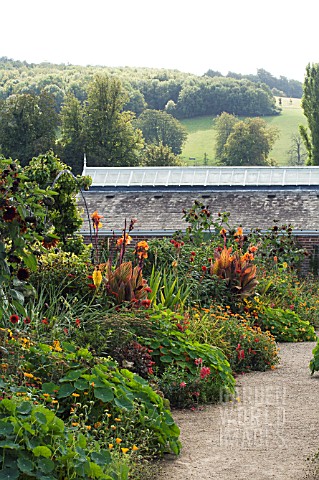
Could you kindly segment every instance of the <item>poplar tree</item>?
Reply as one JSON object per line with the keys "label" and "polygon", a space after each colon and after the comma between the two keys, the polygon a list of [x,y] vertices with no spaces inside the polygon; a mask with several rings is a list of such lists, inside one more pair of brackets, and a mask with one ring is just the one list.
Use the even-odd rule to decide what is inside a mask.
{"label": "poplar tree", "polygon": [[307,163],[311,165],[319,165],[319,63],[308,64],[306,68],[306,74],[303,87],[303,95],[301,103],[305,115],[307,119],[308,127],[300,126],[300,133],[303,139],[308,155],[308,159]]}

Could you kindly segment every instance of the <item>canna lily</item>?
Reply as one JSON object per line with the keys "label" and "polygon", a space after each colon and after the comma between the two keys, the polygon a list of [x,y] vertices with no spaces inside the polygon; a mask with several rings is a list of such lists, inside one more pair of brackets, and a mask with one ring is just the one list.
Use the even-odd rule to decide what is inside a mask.
{"label": "canna lily", "polygon": [[100,221],[101,218],[103,218],[103,216],[99,215],[97,211],[95,211],[91,216],[93,224],[94,229],[98,230],[98,229],[102,227],[102,223]]}
{"label": "canna lily", "polygon": [[[129,245],[131,243],[132,239],[131,235],[125,234],[125,245]],[[117,246],[119,246],[123,244],[124,242],[124,234],[122,237],[117,240]]]}

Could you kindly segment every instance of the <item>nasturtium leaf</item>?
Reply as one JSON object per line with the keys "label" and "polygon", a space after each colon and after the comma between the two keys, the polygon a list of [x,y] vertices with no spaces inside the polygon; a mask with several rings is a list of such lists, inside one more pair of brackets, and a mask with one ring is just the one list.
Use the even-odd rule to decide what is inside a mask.
{"label": "nasturtium leaf", "polygon": [[52,382],[42,383],[42,389],[43,393],[48,393],[46,394],[52,395],[57,389],[58,391],[60,387],[55,384]]}
{"label": "nasturtium leaf", "polygon": [[26,458],[19,456],[17,460],[17,464],[20,471],[28,475],[32,474],[32,472],[34,469],[34,463],[30,460]]}
{"label": "nasturtium leaf", "polygon": [[89,382],[87,380],[79,378],[79,379],[75,381],[74,386],[77,390],[85,390],[89,388]]}
{"label": "nasturtium leaf", "polygon": [[58,398],[64,398],[71,395],[74,391],[75,393],[75,389],[73,385],[69,383],[66,383],[61,386],[59,391],[58,394]]}
{"label": "nasturtium leaf", "polygon": [[47,458],[40,458],[38,462],[38,468],[44,473],[50,473],[54,470],[55,466],[54,462],[51,459]]}
{"label": "nasturtium leaf", "polygon": [[0,442],[0,448],[9,449],[13,449],[15,450],[20,448],[20,445],[13,442],[14,441],[8,440],[3,440],[1,441]]}
{"label": "nasturtium leaf", "polygon": [[108,387],[96,387],[98,388],[94,388],[94,394],[95,398],[99,399],[106,403],[112,401],[114,397],[114,396],[112,388]]}
{"label": "nasturtium leaf", "polygon": [[40,424],[45,425],[47,422],[47,418],[44,414],[40,412],[36,412],[35,415],[35,417]]}
{"label": "nasturtium leaf", "polygon": [[98,465],[102,466],[111,462],[111,455],[109,451],[105,450],[101,450],[100,452],[94,452],[91,454],[91,458],[93,462],[94,462]]}
{"label": "nasturtium leaf", "polygon": [[17,412],[23,415],[26,415],[30,413],[32,409],[32,404],[30,402],[26,401],[23,401],[17,408]]}
{"label": "nasturtium leaf", "polygon": [[120,396],[120,397],[114,399],[114,403],[120,408],[131,410],[133,409],[133,402],[128,399],[128,398],[124,396]]}
{"label": "nasturtium leaf", "polygon": [[80,369],[78,370],[72,370],[67,373],[64,377],[60,379],[60,382],[64,382],[77,380],[85,371],[86,370]]}
{"label": "nasturtium leaf", "polygon": [[0,420],[0,435],[3,435],[7,436],[13,433],[14,429],[13,425],[11,423]]}
{"label": "nasturtium leaf", "polygon": [[47,458],[51,457],[52,453],[50,449],[46,446],[38,446],[34,448],[33,449],[33,454],[37,457],[43,457]]}
{"label": "nasturtium leaf", "polygon": [[19,478],[20,474],[19,470],[15,467],[11,468],[6,468],[0,471],[0,480],[15,480]]}

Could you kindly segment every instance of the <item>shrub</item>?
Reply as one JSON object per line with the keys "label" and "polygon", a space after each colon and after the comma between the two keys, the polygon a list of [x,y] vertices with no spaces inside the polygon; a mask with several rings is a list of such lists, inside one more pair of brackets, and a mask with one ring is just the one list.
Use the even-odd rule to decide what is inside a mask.
{"label": "shrub", "polygon": [[[108,419],[130,417],[130,445],[141,445],[141,453],[145,447],[147,454],[159,454],[170,451],[178,454],[180,446],[178,439],[179,432],[162,398],[156,394],[144,379],[125,369],[119,370],[116,363],[110,359],[94,357],[87,349],[76,347],[72,344],[55,340],[52,345],[32,343],[26,339],[16,337],[9,331],[3,331],[5,335],[5,344],[12,353],[6,357],[5,379],[7,393],[27,392],[35,400],[45,402],[49,408],[53,408],[58,416],[67,421],[77,405],[78,416],[85,416],[89,425],[101,422],[110,427]],[[108,428],[106,439],[113,444],[116,438],[112,429]],[[122,434],[123,446],[125,448],[125,430]],[[143,438],[147,438],[146,446]]]}
{"label": "shrub", "polygon": [[317,343],[315,347],[312,351],[313,357],[310,362],[309,367],[311,371],[311,375],[312,375],[317,371],[319,371],[319,337],[317,340]]}
{"label": "shrub", "polygon": [[285,310],[281,308],[273,308],[265,306],[262,306],[258,315],[258,322],[263,330],[267,330],[270,331],[277,341],[288,342],[313,341],[317,339],[313,326],[310,325],[308,321],[303,321],[296,313],[291,310]]}
{"label": "shrub", "polygon": [[[0,440],[1,468],[0,473],[1,478],[20,479],[31,478],[64,480],[62,479],[98,478],[106,480],[112,480],[122,473],[128,473],[128,469],[125,464],[125,459],[120,462],[112,462],[112,455],[109,449],[100,449],[98,443],[93,444],[88,433],[84,434],[77,431],[74,427],[65,425],[63,421],[55,415],[53,411],[41,405],[34,405],[32,401],[14,398],[0,401]],[[119,478],[128,478],[127,474]]]}
{"label": "shrub", "polygon": [[[197,314],[199,323],[203,317],[208,333],[209,331],[209,322],[212,330],[211,339],[218,338],[222,341],[221,347],[226,355],[234,372],[263,371],[274,367],[278,362],[278,352],[274,338],[270,333],[261,331],[260,327],[254,326],[255,318],[250,316],[248,313],[243,314],[233,313],[228,305],[226,308],[214,305],[209,309],[198,310]],[[192,321],[190,321],[189,329],[192,330]],[[201,336],[198,338],[202,338],[202,334],[199,330]]]}

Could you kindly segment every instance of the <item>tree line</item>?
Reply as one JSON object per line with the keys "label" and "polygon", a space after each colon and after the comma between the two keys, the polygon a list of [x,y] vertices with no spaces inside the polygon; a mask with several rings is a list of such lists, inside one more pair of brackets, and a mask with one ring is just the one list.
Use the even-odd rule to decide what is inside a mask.
{"label": "tree line", "polygon": [[[279,113],[275,106],[269,88],[264,84],[258,84],[258,88],[246,79],[196,77],[188,76],[176,71],[165,71],[146,69],[134,69],[140,76],[138,81],[133,75],[128,82],[128,74],[132,69],[116,69],[111,73],[91,67],[83,67],[81,76],[77,67],[70,67],[73,73],[69,79],[69,88],[63,94],[60,107],[57,103],[52,81],[59,78],[62,83],[70,72],[67,66],[60,66],[60,75],[51,64],[35,65],[1,59],[0,64],[0,78],[3,89],[3,77],[14,79],[18,70],[24,82],[26,70],[48,70],[42,79],[42,89],[36,81],[19,91],[19,82],[12,82],[12,93],[0,96],[0,153],[6,157],[18,158],[24,166],[35,156],[53,150],[77,173],[82,173],[83,153],[87,153],[90,165],[98,166],[175,165],[182,164],[179,157],[188,134],[177,118],[212,113],[217,116],[215,125],[217,133],[216,158],[221,165],[257,165],[272,164],[269,153],[278,134],[275,130],[268,127],[260,117],[265,112]],[[298,156],[297,164],[303,164],[304,156],[301,147],[301,137],[307,150],[308,164],[319,165],[319,64],[308,64],[303,89],[302,105],[309,127],[301,127],[300,135],[294,143],[293,157]],[[70,82],[75,71],[79,77],[78,83]],[[239,120],[237,111],[251,118]],[[226,106],[237,105],[235,111],[228,112]]]}
{"label": "tree line", "polygon": [[59,113],[67,95],[72,94],[82,103],[87,100],[88,85],[96,74],[106,74],[120,79],[128,97],[122,108],[140,115],[145,109],[166,110],[177,118],[189,118],[201,115],[218,115],[224,111],[236,115],[247,115],[256,116],[271,115],[279,113],[271,90],[267,84],[261,81],[253,81],[249,78],[240,78],[204,75],[200,76],[185,73],[173,70],[142,68],[115,68],[92,66],[57,65],[48,63],[34,64],[16,61],[3,57],[0,60],[0,99],[4,100],[14,94],[23,94],[27,93],[38,95],[43,91],[53,96],[57,113]]}
{"label": "tree line", "polygon": [[[280,76],[279,78],[274,77],[272,74],[264,69],[257,69],[257,74],[255,75],[252,74],[244,75],[233,72],[228,72],[225,78],[231,78],[240,80],[245,79],[255,83],[262,83],[268,86],[273,94],[273,95],[283,97],[301,98],[303,93],[302,82],[296,80],[290,79],[284,76]],[[205,74],[205,76],[212,77],[224,77],[219,71],[215,71],[210,69]]]}
{"label": "tree line", "polygon": [[58,114],[56,110],[53,95],[44,90],[37,94],[13,94],[4,100],[0,100],[0,153],[7,158],[19,159],[23,166],[28,164],[32,158],[52,149],[77,174],[82,172],[84,151],[87,155],[90,166],[102,166],[177,165],[181,163],[179,156],[187,136],[186,131],[177,119],[165,111],[146,109],[137,119],[135,113],[122,109],[128,99],[127,92],[118,78],[100,74],[89,83],[85,102],[81,103],[72,92],[67,95]]}

